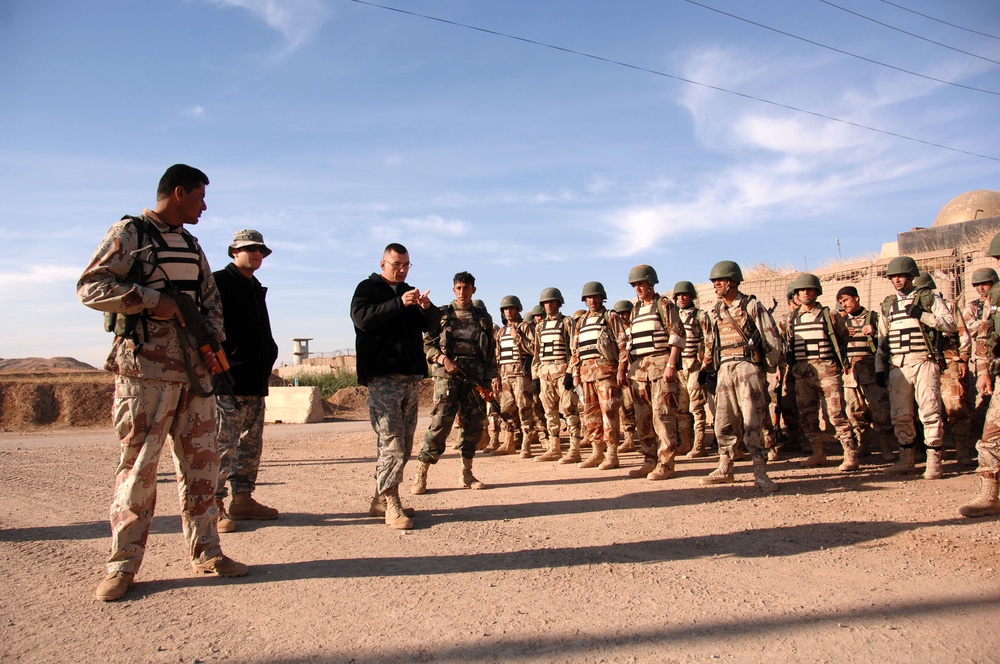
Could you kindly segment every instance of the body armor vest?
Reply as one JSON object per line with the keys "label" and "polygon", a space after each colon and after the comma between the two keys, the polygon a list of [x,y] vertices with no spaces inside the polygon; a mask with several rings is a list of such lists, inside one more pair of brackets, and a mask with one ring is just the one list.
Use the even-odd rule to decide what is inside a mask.
{"label": "body armor vest", "polygon": [[[662,354],[669,351],[669,337],[663,326],[658,309],[659,299],[657,295],[650,304],[638,303],[633,311],[630,334],[630,351],[633,356],[640,357],[656,354]],[[581,328],[581,341],[583,337],[583,332]],[[581,351],[581,360],[583,355]]]}
{"label": "body armor vest", "polygon": [[584,316],[580,324],[578,340],[578,354],[581,361],[591,359],[598,360],[602,358],[598,343],[605,327],[604,315],[602,314],[595,316],[589,314]]}
{"label": "body armor vest", "polygon": [[847,344],[846,353],[849,360],[861,357],[874,356],[876,351],[875,339],[870,335],[862,334],[860,330],[868,324],[875,328],[875,322],[873,312],[869,310],[863,309],[856,315],[848,314],[844,319],[848,328],[854,331],[854,335],[849,337]]}
{"label": "body armor vest", "polygon": [[760,357],[756,349],[746,340],[752,338],[753,330],[748,313],[744,307],[748,299],[744,298],[739,306],[731,307],[727,316],[723,311],[724,304],[720,301],[715,308],[715,321],[717,344],[714,352],[719,364],[731,361],[740,361],[744,360],[759,363]]}
{"label": "body armor vest", "polygon": [[161,292],[165,292],[174,288],[190,295],[196,302],[200,302],[201,264],[200,253],[191,238],[182,232],[173,232],[161,233],[147,226],[147,231],[153,254],[152,265],[144,265],[144,286]]}
{"label": "body armor vest", "polygon": [[563,315],[554,320],[546,319],[542,322],[542,328],[540,334],[540,347],[539,360],[543,362],[558,363],[568,361],[569,357],[568,347],[564,332]]}
{"label": "body armor vest", "polygon": [[913,292],[908,296],[901,299],[897,297],[890,307],[888,319],[888,334],[889,350],[891,356],[903,355],[911,353],[930,354],[918,321],[906,314],[905,307],[913,302]]}
{"label": "body armor vest", "polygon": [[700,310],[694,307],[679,310],[681,319],[685,329],[686,337],[685,347],[682,351],[682,358],[687,359],[692,359],[697,358],[703,339],[703,331],[699,318]]}
{"label": "body armor vest", "polygon": [[[823,307],[816,307],[813,312],[808,312],[800,310],[791,322],[793,355],[796,361],[836,361],[836,355],[833,344],[826,329],[826,323]],[[815,319],[806,322],[803,317],[810,313],[815,313]]]}
{"label": "body armor vest", "polygon": [[498,361],[500,365],[522,365],[524,361],[524,357],[513,336],[510,332],[511,326],[509,323],[502,329],[499,341],[498,356]]}

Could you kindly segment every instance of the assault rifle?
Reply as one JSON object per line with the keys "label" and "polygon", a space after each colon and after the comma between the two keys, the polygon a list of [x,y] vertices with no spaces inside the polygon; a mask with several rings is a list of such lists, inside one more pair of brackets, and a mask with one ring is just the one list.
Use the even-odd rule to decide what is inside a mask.
{"label": "assault rifle", "polygon": [[503,412],[498,401],[492,391],[484,387],[478,382],[469,377],[461,367],[458,367],[458,371],[455,375],[467,382],[473,387],[476,393],[482,400],[486,404],[492,406],[494,410],[505,424],[512,430],[519,430],[519,425],[508,415]]}
{"label": "assault rifle", "polygon": [[[214,335],[207,326],[199,308],[192,297],[185,292],[177,290],[171,290],[163,293],[173,299],[176,304],[184,322],[184,327],[193,339],[199,352],[211,351],[216,355],[217,365],[212,376],[214,388],[212,394],[218,393],[232,395],[234,380],[230,372],[230,364],[223,348]],[[184,334],[183,330],[179,330],[183,345]],[[193,384],[195,384],[194,376],[190,375]]]}

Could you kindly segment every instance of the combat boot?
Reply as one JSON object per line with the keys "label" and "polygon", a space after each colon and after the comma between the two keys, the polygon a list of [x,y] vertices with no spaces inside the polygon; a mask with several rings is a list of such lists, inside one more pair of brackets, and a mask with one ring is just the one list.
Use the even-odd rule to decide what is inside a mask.
{"label": "combat boot", "polygon": [[837,469],[843,472],[857,471],[859,467],[859,452],[857,448],[847,447],[845,444],[842,463]]}
{"label": "combat boot", "polygon": [[922,478],[930,480],[939,479],[943,478],[942,461],[942,454],[940,449],[934,448],[928,448],[926,452],[926,458],[925,471]]}
{"label": "combat boot", "polygon": [[995,473],[983,472],[980,476],[980,486],[978,494],[969,502],[961,506],[958,510],[962,516],[973,518],[985,516],[1000,515],[1000,500],[998,500],[998,492],[1000,485]]}
{"label": "combat boot", "polygon": [[894,433],[881,431],[878,434],[881,459],[884,462],[889,462],[893,461],[895,449],[895,442]]}
{"label": "combat boot", "polygon": [[625,431],[623,435],[623,443],[618,448],[618,454],[634,452],[637,450],[636,449],[634,437],[634,433],[630,431]]}
{"label": "combat boot", "polygon": [[915,471],[914,450],[912,446],[907,447],[901,447],[898,459],[895,464],[888,469],[888,472],[892,474],[906,474]]}
{"label": "combat boot", "polygon": [[700,484],[705,485],[711,485],[729,483],[735,483],[735,478],[733,472],[733,461],[732,457],[728,451],[720,451],[719,464],[717,468],[707,476],[700,479]]}
{"label": "combat boot", "polygon": [[825,453],[823,442],[811,442],[811,455],[806,459],[800,462],[799,465],[804,468],[813,468],[821,466],[825,464],[827,460]]}
{"label": "combat boot", "polygon": [[192,568],[195,573],[213,574],[220,577],[237,577],[246,576],[249,571],[248,566],[233,560],[226,556],[222,554],[205,561],[192,561]]}
{"label": "combat boot", "polygon": [[582,459],[580,450],[581,446],[581,440],[578,438],[570,438],[569,444],[569,448],[559,461],[560,464],[568,464],[579,463]]}
{"label": "combat boot", "polygon": [[673,477],[675,473],[675,462],[676,452],[672,450],[663,455],[654,469],[646,475],[646,479],[651,480],[664,480]]}
{"label": "combat boot", "polygon": [[[382,518],[386,516],[386,499],[384,495],[378,493],[372,500],[370,507],[369,514],[371,517]],[[415,516],[415,510],[411,507],[403,507],[403,513],[407,516]],[[397,488],[397,496],[398,494],[398,486]]]}
{"label": "combat boot", "polygon": [[976,462],[972,457],[972,452],[973,446],[969,436],[961,435],[955,435],[954,439],[956,450],[956,462],[959,467],[972,467],[976,466]]}
{"label": "combat boot", "polygon": [[590,468],[597,467],[604,461],[605,456],[601,449],[601,444],[595,441],[593,444],[591,453],[586,460],[578,464],[578,467],[583,468]]}
{"label": "combat boot", "polygon": [[109,573],[101,582],[96,589],[95,595],[98,600],[105,601],[115,601],[124,596],[128,589],[134,582],[134,573],[118,571],[120,572]]}
{"label": "combat boot", "polygon": [[485,489],[486,485],[480,481],[474,476],[472,471],[473,459],[462,457],[462,464],[463,467],[460,482],[460,486],[464,488],[469,488],[475,490]]}
{"label": "combat boot", "polygon": [[217,497],[216,502],[218,513],[218,517],[217,528],[219,533],[228,533],[236,531],[236,526],[234,522],[226,511],[224,504],[223,499]]}
{"label": "combat boot", "polygon": [[235,493],[229,507],[229,516],[234,520],[273,520],[279,518],[279,514],[278,510],[263,505],[259,503],[252,498],[251,492],[242,492],[240,493]]}
{"label": "combat boot", "polygon": [[648,476],[657,466],[657,462],[655,459],[645,458],[642,466],[629,471],[627,476],[634,478],[643,478]]}
{"label": "combat boot", "polygon": [[496,456],[514,454],[518,452],[515,438],[510,434],[506,434],[504,440],[504,442],[497,448],[493,451],[493,455]]}
{"label": "combat boot", "polygon": [[520,447],[520,458],[525,459],[532,458],[534,455],[531,448],[532,444],[530,437],[525,437]]}
{"label": "combat boot", "polygon": [[428,471],[431,464],[427,461],[420,460],[418,463],[417,472],[411,487],[411,493],[415,495],[422,495],[426,493],[427,489],[427,481]]}
{"label": "combat boot", "polygon": [[779,491],[780,487],[771,480],[767,475],[766,466],[767,462],[765,458],[754,457],[753,462],[753,471],[755,484],[766,493],[771,493]]}
{"label": "combat boot", "polygon": [[618,448],[617,444],[612,442],[607,444],[607,453],[603,462],[599,464],[598,469],[601,470],[607,470],[619,468]]}
{"label": "combat boot", "polygon": [[561,441],[558,437],[550,437],[550,445],[545,453],[535,458],[535,462],[542,462],[557,461],[562,458]]}
{"label": "combat boot", "polygon": [[413,522],[405,513],[398,494],[398,486],[393,486],[383,492],[382,496],[385,501],[385,513],[384,517],[386,525],[394,529],[404,530],[413,528]]}
{"label": "combat boot", "polygon": [[709,455],[704,442],[704,432],[695,430],[692,448],[683,458],[690,459],[701,458]]}
{"label": "combat boot", "polygon": [[682,456],[691,452],[694,448],[693,435],[694,435],[693,430],[685,429],[683,433],[680,436],[680,441],[676,449],[676,455]]}

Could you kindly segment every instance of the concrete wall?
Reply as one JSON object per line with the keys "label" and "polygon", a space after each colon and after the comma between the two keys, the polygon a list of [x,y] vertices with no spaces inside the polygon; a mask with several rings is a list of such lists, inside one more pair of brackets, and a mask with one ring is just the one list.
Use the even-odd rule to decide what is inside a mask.
{"label": "concrete wall", "polygon": [[268,395],[265,399],[265,423],[314,423],[324,421],[325,416],[320,389],[316,387],[271,387]]}

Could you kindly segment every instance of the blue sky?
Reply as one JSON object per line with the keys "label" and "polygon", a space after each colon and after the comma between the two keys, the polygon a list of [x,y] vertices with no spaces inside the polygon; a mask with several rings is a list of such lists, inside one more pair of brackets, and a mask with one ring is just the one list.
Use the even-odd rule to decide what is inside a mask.
{"label": "blue sky", "polygon": [[[194,228],[216,270],[226,266],[226,246],[239,228],[257,228],[274,251],[257,275],[269,288],[269,307],[283,362],[291,362],[291,337],[311,337],[314,352],[354,347],[348,305],[357,283],[373,271],[387,242],[405,243],[415,264],[408,280],[440,304],[449,301],[452,274],[469,269],[495,316],[502,295],[515,293],[530,308],[543,287],[560,287],[572,311],[585,281],[602,280],[612,301],[633,296],[626,274],[638,262],[655,266],[665,292],[679,279],[704,282],[716,260],[817,267],[838,256],[837,237],[844,258],[874,253],[900,231],[927,225],[952,197],[973,189],[1000,189],[1000,94],[1000,78],[999,41],[912,12],[1000,37],[1000,6],[993,0],[893,0],[911,12],[880,0],[705,0],[702,4],[828,46],[956,85],[932,81],[809,44],[682,0],[525,1],[383,0],[389,6],[524,39],[518,40],[347,0],[0,0],[0,239],[5,249],[0,267],[0,357],[72,356],[99,367],[111,343],[99,314],[77,303],[75,282],[106,229],[121,216],[153,205],[158,178],[170,163],[188,162],[209,174],[208,210]],[[784,108],[788,106],[986,157],[969,155]],[[853,15],[846,9],[971,54],[961,53]]]}

